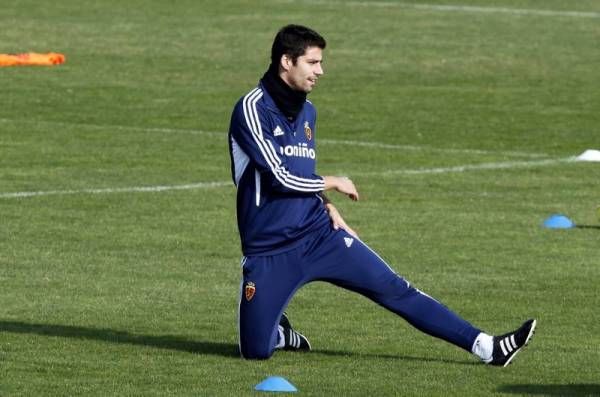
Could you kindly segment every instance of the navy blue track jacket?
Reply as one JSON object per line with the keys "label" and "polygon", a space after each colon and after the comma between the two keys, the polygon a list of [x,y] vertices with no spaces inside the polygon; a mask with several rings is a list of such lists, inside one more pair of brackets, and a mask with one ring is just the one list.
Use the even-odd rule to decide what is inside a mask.
{"label": "navy blue track jacket", "polygon": [[290,250],[301,244],[311,233],[328,223],[329,219],[319,193],[324,190],[324,179],[316,173],[315,130],[316,110],[308,100],[294,121],[287,120],[264,87],[260,85],[240,99],[234,107],[228,136],[231,161],[232,178],[237,188],[237,218],[243,254],[247,256],[273,255]]}

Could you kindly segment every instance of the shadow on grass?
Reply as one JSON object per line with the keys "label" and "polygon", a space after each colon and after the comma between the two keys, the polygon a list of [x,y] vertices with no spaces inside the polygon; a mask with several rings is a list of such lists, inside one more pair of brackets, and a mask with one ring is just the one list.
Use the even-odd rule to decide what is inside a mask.
{"label": "shadow on grass", "polygon": [[408,361],[428,362],[437,363],[444,363],[474,366],[481,365],[481,362],[470,360],[457,360],[441,358],[418,357],[402,355],[385,354],[367,353],[360,353],[343,351],[325,350],[312,350],[312,352],[325,355],[356,358],[371,358],[388,359]]}
{"label": "shadow on grass", "polygon": [[[24,334],[35,334],[43,336],[62,337],[87,340],[152,347],[206,355],[214,355],[235,358],[240,357],[238,344],[207,341],[194,341],[177,336],[171,335],[156,336],[132,334],[128,332],[109,329],[102,329],[85,327],[48,324],[40,324],[11,321],[0,321],[0,332],[6,332]],[[449,363],[464,365],[479,365],[478,362],[464,360],[462,361],[439,358],[432,358],[385,354],[358,353],[354,352],[329,350],[313,350],[314,353],[332,356],[359,358],[361,357],[413,361]]]}
{"label": "shadow on grass", "polygon": [[161,336],[139,335],[133,334],[123,331],[118,331],[110,329],[101,329],[84,327],[47,324],[36,324],[12,321],[0,321],[0,332],[6,332],[26,334],[36,334],[44,336],[50,336],[89,340],[93,340],[113,343],[146,346],[200,354],[224,356],[225,357],[239,357],[239,349],[237,344],[208,341],[193,341],[178,336],[168,335]]}
{"label": "shadow on grass", "polygon": [[526,384],[516,384],[514,385],[503,385],[498,388],[499,392],[523,395],[534,395],[557,396],[600,396],[600,384],[550,384],[546,385]]}
{"label": "shadow on grass", "polygon": [[586,229],[600,229],[600,225],[576,225],[575,227],[577,228]]}

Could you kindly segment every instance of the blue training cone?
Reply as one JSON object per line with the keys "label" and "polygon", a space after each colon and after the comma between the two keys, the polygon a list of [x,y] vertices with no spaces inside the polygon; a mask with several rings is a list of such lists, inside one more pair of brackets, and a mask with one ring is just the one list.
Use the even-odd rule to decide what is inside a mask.
{"label": "blue training cone", "polygon": [[575,227],[575,223],[570,219],[564,215],[558,214],[554,214],[548,218],[544,221],[543,226],[547,228],[558,229],[566,229]]}
{"label": "blue training cone", "polygon": [[284,378],[276,376],[272,376],[267,378],[255,386],[255,390],[259,391],[274,392],[297,392],[297,388]]}

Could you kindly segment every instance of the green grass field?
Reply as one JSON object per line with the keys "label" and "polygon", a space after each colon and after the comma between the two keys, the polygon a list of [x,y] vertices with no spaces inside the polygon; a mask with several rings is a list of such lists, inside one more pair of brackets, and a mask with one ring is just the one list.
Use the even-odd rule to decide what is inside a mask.
{"label": "green grass field", "polygon": [[[0,53],[57,51],[68,55],[63,66],[0,68],[0,396],[110,395],[155,396],[257,396],[252,387],[270,375],[285,376],[306,396],[379,396],[600,395],[600,324],[598,320],[600,267],[599,164],[568,161],[588,148],[600,149],[600,1],[456,0],[419,2],[367,1],[143,1],[5,0],[0,8]],[[235,218],[235,191],[230,181],[226,133],[233,103],[255,85],[267,66],[272,38],[281,25],[294,22],[310,25],[328,38],[324,77],[309,98],[318,108],[319,173],[351,175],[362,195],[359,204],[331,194],[348,223],[404,277],[486,331],[499,334],[513,329],[529,316],[539,319],[536,337],[508,368],[489,368],[458,348],[419,333],[399,318],[359,296],[321,282],[301,289],[287,308],[294,326],[310,337],[314,351],[307,354],[280,352],[263,362],[240,360],[237,348],[237,305],[241,256]],[[540,226],[553,213],[564,213],[584,228],[554,231]]]}

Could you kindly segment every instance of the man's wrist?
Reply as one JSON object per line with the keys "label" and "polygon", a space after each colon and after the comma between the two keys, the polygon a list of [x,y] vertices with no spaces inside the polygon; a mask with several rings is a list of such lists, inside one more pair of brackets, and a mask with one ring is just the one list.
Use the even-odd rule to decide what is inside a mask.
{"label": "man's wrist", "polygon": [[324,191],[331,190],[336,190],[338,186],[336,185],[338,184],[337,177],[333,176],[323,176],[324,186]]}

